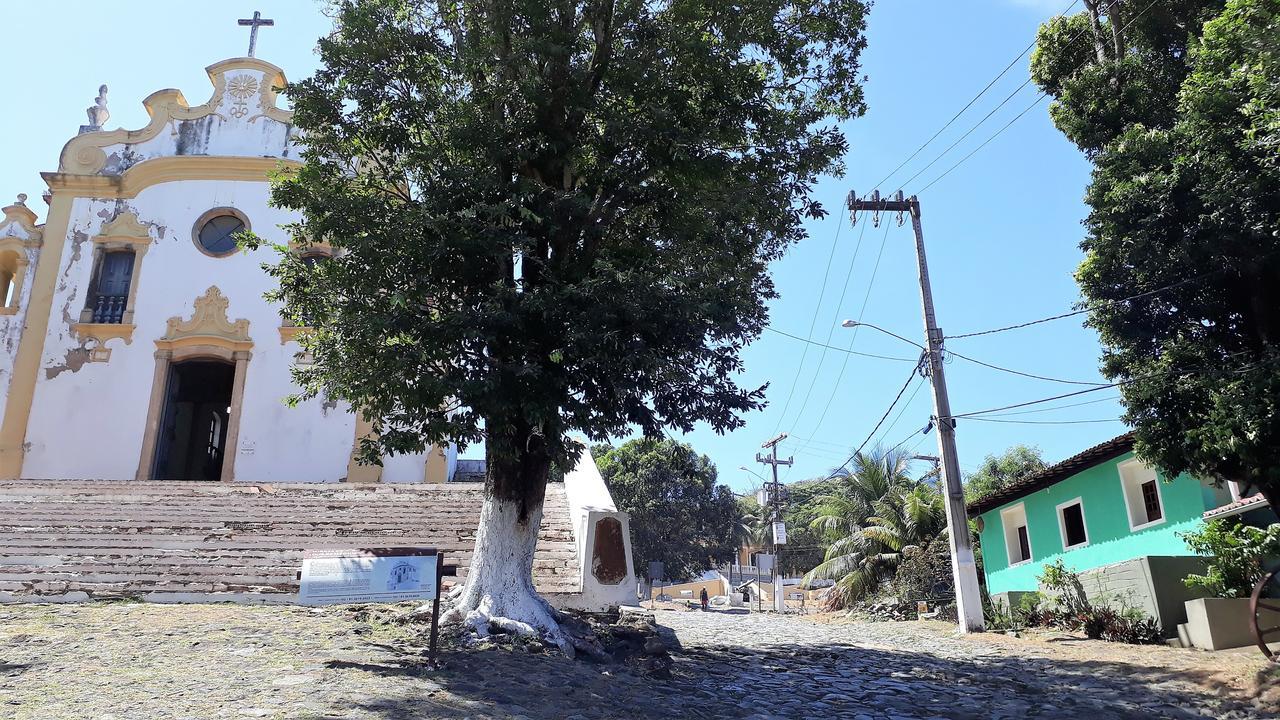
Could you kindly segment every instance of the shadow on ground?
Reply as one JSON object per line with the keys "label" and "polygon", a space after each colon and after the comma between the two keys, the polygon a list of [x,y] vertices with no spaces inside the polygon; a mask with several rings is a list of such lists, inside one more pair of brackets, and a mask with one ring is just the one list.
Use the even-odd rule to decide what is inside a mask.
{"label": "shadow on ground", "polygon": [[569,660],[556,655],[528,655],[499,650],[446,652],[442,671],[425,671],[419,650],[404,651],[388,665],[330,662],[329,667],[347,672],[403,675],[403,696],[370,698],[347,707],[368,717],[390,720],[430,717],[516,717],[565,719],[698,717],[709,718],[819,717],[858,720],[865,718],[1106,718],[1239,718],[1276,717],[1259,711],[1243,698],[1202,689],[1213,684],[1210,675],[1112,662],[984,655],[959,658],[942,657],[921,646],[917,652],[853,645],[774,644],[749,648],[699,645],[677,651],[675,675],[671,680],[644,679],[618,667]]}

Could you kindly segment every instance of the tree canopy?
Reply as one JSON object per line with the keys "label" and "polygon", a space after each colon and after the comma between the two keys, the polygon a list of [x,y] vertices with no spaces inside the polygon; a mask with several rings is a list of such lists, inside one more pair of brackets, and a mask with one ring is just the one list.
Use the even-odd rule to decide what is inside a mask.
{"label": "tree canopy", "polygon": [[703,572],[731,559],[736,548],[735,537],[739,514],[737,500],[728,487],[716,484],[718,470],[707,456],[697,454],[690,445],[670,440],[659,441],[638,439],[629,441],[597,457],[597,464],[618,508],[630,514],[633,556],[637,571],[643,573],[651,561],[664,562],[665,580],[676,581],[695,578]]}
{"label": "tree canopy", "polygon": [[1001,490],[1032,474],[1042,470],[1047,466],[1038,447],[1017,444],[1008,448],[999,455],[987,455],[975,471],[965,478],[965,492],[966,500],[971,503],[981,499]]}
{"label": "tree canopy", "polygon": [[282,280],[279,296],[294,315],[316,325],[306,342],[315,362],[296,372],[305,396],[324,392],[358,406],[374,423],[368,455],[421,450],[428,442],[483,442],[496,469],[524,457],[541,481],[548,463],[570,466],[577,455],[571,428],[596,441],[637,428],[650,435],[704,421],[719,431],[740,426],[739,412],[762,406],[762,392],[735,384],[742,347],[761,332],[774,291],[766,266],[805,234],[800,220],[827,212],[808,193],[820,174],[840,172],[846,142],[833,123],[864,112],[857,76],[866,6],[858,0],[751,2],[731,7],[705,0],[463,3],[345,0],[335,3],[336,31],[320,41],[321,70],[286,89],[305,139],[304,166],[277,183],[272,200],[304,215],[291,231],[301,243],[329,243],[338,252],[329,262],[305,264],[290,255],[275,270]]}
{"label": "tree canopy", "polygon": [[1136,453],[1172,474],[1187,472],[1215,480],[1236,480],[1256,485],[1280,507],[1280,270],[1280,66],[1280,4],[1273,0],[1184,0],[1146,5],[1120,0],[1101,13],[1097,2],[1087,2],[1090,12],[1051,21],[1041,28],[1031,68],[1036,82],[1055,99],[1050,112],[1057,126],[1091,158],[1095,167],[1087,195],[1085,258],[1077,272],[1092,326],[1098,330],[1104,347],[1102,371],[1121,386],[1126,420],[1136,428]]}
{"label": "tree canopy", "polygon": [[639,430],[649,438],[704,422],[716,431],[731,431],[764,402],[763,388],[738,385],[742,349],[763,331],[774,290],[767,265],[805,235],[803,221],[828,212],[810,194],[819,176],[840,173],[847,144],[836,124],[865,112],[859,65],[868,3],[863,0],[751,0],[730,4],[709,0],[333,0],[334,32],[319,41],[320,70],[286,89],[303,142],[302,167],[282,175],[271,194],[274,203],[302,214],[290,231],[303,250],[322,243],[336,250],[329,260],[309,263],[289,252],[274,269],[288,314],[315,327],[301,338],[313,361],[294,373],[304,398],[322,394],[349,403],[372,423],[362,457],[421,451],[428,443],[484,443],[488,470],[482,521],[470,570],[448,618],[463,612],[474,626],[499,616],[551,636],[559,627],[528,579],[549,469],[569,470],[581,450],[571,431],[595,442]]}

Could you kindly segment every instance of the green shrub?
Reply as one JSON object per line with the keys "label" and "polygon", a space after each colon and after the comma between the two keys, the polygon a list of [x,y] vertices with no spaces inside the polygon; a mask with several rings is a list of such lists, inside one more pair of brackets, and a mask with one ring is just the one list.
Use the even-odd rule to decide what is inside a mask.
{"label": "green shrub", "polygon": [[1161,630],[1155,621],[1134,608],[1122,608],[1118,610],[1103,602],[1091,602],[1085,592],[1079,574],[1067,569],[1059,559],[1055,564],[1045,566],[1039,581],[1042,586],[1055,593],[1055,607],[1041,605],[1037,602],[1024,611],[1022,619],[1030,626],[1048,626],[1083,632],[1088,638],[1133,644],[1157,644],[1163,642]]}
{"label": "green shrub", "polygon": [[1207,555],[1208,569],[1206,575],[1189,575],[1184,581],[1188,588],[1204,590],[1214,597],[1233,598],[1249,596],[1256,585],[1266,573],[1266,561],[1280,556],[1280,523],[1273,524],[1265,529],[1244,525],[1234,520],[1210,520],[1201,530],[1180,535],[1196,554]]}
{"label": "green shrub", "polygon": [[912,603],[921,600],[953,600],[955,595],[949,541],[945,534],[933,539],[923,547],[904,549],[901,561],[896,570],[892,584],[893,591],[899,602]]}

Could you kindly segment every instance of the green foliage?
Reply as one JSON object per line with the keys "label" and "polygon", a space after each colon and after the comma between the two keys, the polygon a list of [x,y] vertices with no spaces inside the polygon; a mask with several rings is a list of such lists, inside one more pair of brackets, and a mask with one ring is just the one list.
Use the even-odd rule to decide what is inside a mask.
{"label": "green foliage", "polygon": [[1053,603],[1043,603],[1037,593],[1034,601],[1024,598],[1015,614],[1025,626],[1051,626],[1084,633],[1088,638],[1133,644],[1160,644],[1164,638],[1156,621],[1134,608],[1127,608],[1122,602],[1117,610],[1104,597],[1093,602],[1087,597],[1079,574],[1067,568],[1061,559],[1044,567],[1038,583],[1053,595]]}
{"label": "green foliage", "polygon": [[1267,572],[1267,562],[1280,558],[1280,522],[1264,529],[1241,524],[1234,520],[1211,520],[1201,530],[1180,534],[1189,547],[1198,554],[1207,556],[1208,568],[1206,575],[1190,575],[1183,580],[1187,587],[1203,589],[1213,597],[1234,598],[1250,596],[1255,586]]}
{"label": "green foliage", "polygon": [[923,600],[954,600],[954,579],[948,534],[944,532],[921,547],[903,550],[901,561],[893,577],[892,586],[898,601],[905,603]]}
{"label": "green foliage", "polygon": [[540,501],[550,466],[571,467],[579,447],[570,430],[597,441],[639,428],[647,437],[705,422],[719,432],[741,426],[740,413],[762,407],[763,389],[738,387],[742,349],[762,332],[774,292],[767,265],[804,236],[803,219],[827,214],[810,194],[819,176],[840,172],[848,145],[834,123],[865,112],[858,71],[867,6],[862,0],[749,0],[731,7],[710,0],[426,3],[413,0],[334,0],[334,30],[317,43],[321,66],[313,77],[287,86],[304,165],[279,177],[271,201],[302,216],[288,231],[302,244],[329,243],[335,257],[309,266],[288,252],[272,268],[288,316],[310,319],[317,329],[304,342],[315,362],[294,372],[303,397],[326,396],[349,402],[371,419],[375,433],[364,445],[364,458],[421,450],[431,442],[485,443],[491,471],[487,491],[531,506]]}
{"label": "green foliage", "polygon": [[1092,610],[1092,605],[1086,594],[1078,574],[1067,568],[1061,558],[1052,563],[1044,566],[1039,580],[1039,585],[1054,593],[1058,604],[1071,614],[1084,614]]}
{"label": "green foliage", "polygon": [[966,501],[971,502],[979,500],[997,492],[1043,469],[1047,466],[1043,459],[1041,450],[1037,447],[1019,444],[1009,447],[999,455],[987,455],[977,469],[966,478],[965,487]]}
{"label": "green foliage", "polygon": [[666,578],[675,581],[694,578],[705,570],[730,559],[736,547],[734,537],[739,516],[737,500],[727,486],[716,484],[717,474],[715,466],[707,456],[697,454],[690,445],[667,439],[659,441],[641,439],[628,441],[596,458],[599,469],[618,508],[630,514],[634,565],[638,570],[646,569],[651,561],[663,561]]}
{"label": "green foliage", "polygon": [[806,586],[818,579],[830,579],[836,582],[829,598],[833,606],[844,607],[875,592],[880,585],[892,578],[904,552],[926,545],[945,529],[945,514],[941,498],[931,485],[909,478],[908,471],[909,459],[904,453],[876,451],[869,454],[856,454],[852,472],[842,477],[837,491],[824,497],[822,507],[810,526],[829,535],[833,540],[827,549],[823,561],[804,576]]}
{"label": "green foliage", "polygon": [[984,602],[983,613],[985,620],[986,629],[990,631],[1017,631],[1022,629],[1026,626],[1016,612],[1012,611],[1005,602],[989,601]]}
{"label": "green foliage", "polygon": [[812,525],[821,512],[824,498],[837,492],[843,480],[836,478],[821,478],[796,482],[788,485],[789,498],[783,514],[788,534],[788,544],[783,551],[782,564],[788,575],[806,572],[823,561],[826,548],[831,541],[822,530]]}
{"label": "green foliage", "polygon": [[1115,4],[1115,17],[1094,17],[1088,12],[1042,25],[1032,64],[1033,78],[1055,99],[1050,112],[1057,126],[1093,160],[1095,170],[1086,198],[1091,210],[1086,222],[1085,257],[1076,276],[1105,349],[1101,366],[1107,378],[1120,382],[1126,421],[1136,429],[1136,453],[1173,476],[1185,472],[1206,478],[1238,480],[1255,485],[1280,508],[1280,304],[1280,83],[1280,5],[1273,0],[1183,0],[1153,4],[1140,13],[1128,3]]}
{"label": "green foliage", "polygon": [[734,528],[735,548],[763,548],[768,541],[770,518],[769,509],[761,506],[754,497],[743,497],[736,500],[737,515]]}

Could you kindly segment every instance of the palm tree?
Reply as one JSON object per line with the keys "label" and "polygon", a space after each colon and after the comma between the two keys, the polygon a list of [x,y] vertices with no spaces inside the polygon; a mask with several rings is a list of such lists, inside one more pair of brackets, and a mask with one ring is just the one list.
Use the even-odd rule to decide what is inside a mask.
{"label": "palm tree", "polygon": [[761,506],[752,499],[739,500],[739,518],[734,527],[735,541],[739,548],[759,549],[764,546],[766,536],[770,525],[769,520],[770,516],[768,508]]}
{"label": "palm tree", "polygon": [[827,602],[833,607],[844,607],[871,594],[885,581],[891,579],[905,550],[926,544],[945,529],[945,512],[940,495],[928,484],[911,478],[909,474],[910,458],[904,453],[882,452],[878,449],[868,454],[855,454],[852,472],[843,475],[844,485],[838,493],[824,497],[822,506],[812,526],[833,538],[822,563],[805,575],[803,582],[807,588],[816,580],[825,579],[836,581]]}

